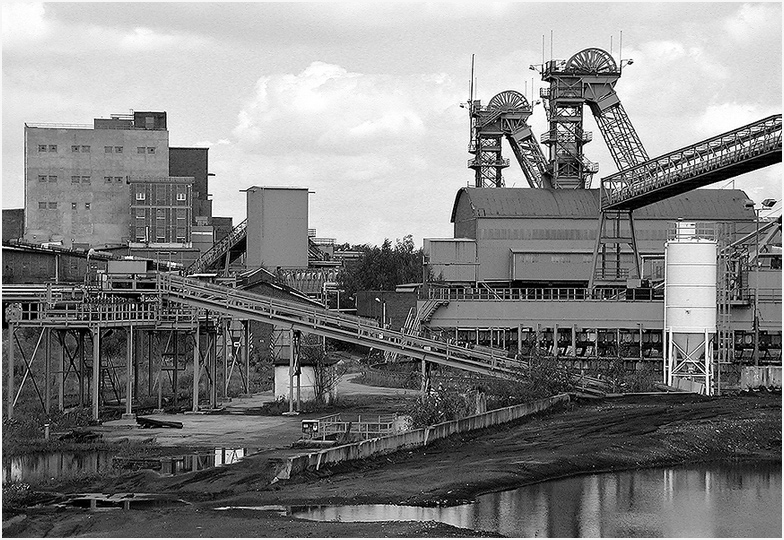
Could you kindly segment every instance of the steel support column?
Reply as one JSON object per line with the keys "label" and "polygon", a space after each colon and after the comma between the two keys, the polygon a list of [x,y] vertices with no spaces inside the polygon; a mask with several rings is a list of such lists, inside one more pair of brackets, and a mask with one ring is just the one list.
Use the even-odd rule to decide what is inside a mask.
{"label": "steel support column", "polygon": [[15,362],[14,353],[15,345],[14,347],[16,325],[12,322],[9,322],[8,327],[8,364],[7,399],[7,413],[9,419],[13,418],[14,400],[14,376]]}
{"label": "steel support column", "polygon": [[126,330],[126,399],[125,414],[130,416],[132,413],[132,405],[134,382],[134,349],[133,326],[129,326]]}
{"label": "steel support column", "polygon": [[199,386],[199,381],[201,373],[200,358],[200,337],[198,320],[194,332],[193,364],[193,377],[192,400],[192,412],[198,412]]}
{"label": "steel support column", "polygon": [[99,406],[100,354],[100,332],[101,332],[100,328],[92,328],[93,354],[92,385],[92,415],[94,420],[99,420]]}

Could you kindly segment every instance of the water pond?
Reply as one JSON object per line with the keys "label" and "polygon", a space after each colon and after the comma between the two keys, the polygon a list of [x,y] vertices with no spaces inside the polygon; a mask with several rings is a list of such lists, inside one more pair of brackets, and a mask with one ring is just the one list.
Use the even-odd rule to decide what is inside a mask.
{"label": "water pond", "polygon": [[494,532],[513,537],[782,537],[781,464],[712,464],[706,465],[595,474],[535,484],[513,490],[480,496],[474,503],[451,507],[431,508],[389,505],[367,505],[324,507],[291,507],[287,513],[298,518],[325,521],[375,521],[434,520],[464,528]]}

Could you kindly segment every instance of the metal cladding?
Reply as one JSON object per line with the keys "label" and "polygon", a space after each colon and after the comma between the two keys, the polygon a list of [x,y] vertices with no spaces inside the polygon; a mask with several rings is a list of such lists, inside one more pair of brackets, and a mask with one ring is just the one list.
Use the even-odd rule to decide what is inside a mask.
{"label": "metal cladding", "polygon": [[[513,188],[497,189],[461,188],[457,193],[450,222],[455,222],[455,217],[463,207],[469,208],[475,217],[528,217],[595,218],[599,216],[599,189],[572,190]],[[685,218],[701,221],[753,221],[754,211],[744,205],[749,197],[741,190],[700,189],[651,204],[635,212],[635,218],[646,219],[670,219]]]}

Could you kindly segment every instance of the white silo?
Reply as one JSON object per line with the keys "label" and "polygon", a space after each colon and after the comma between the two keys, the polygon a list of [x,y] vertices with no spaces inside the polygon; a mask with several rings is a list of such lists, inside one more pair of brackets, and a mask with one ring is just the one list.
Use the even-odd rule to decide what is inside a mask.
{"label": "white silo", "polygon": [[694,223],[678,223],[676,238],[665,243],[665,270],[664,327],[666,337],[665,362],[665,378],[668,385],[710,395],[712,391],[712,364],[713,350],[712,337],[716,332],[717,310],[716,296],[717,288],[717,243],[713,240],[698,236]]}

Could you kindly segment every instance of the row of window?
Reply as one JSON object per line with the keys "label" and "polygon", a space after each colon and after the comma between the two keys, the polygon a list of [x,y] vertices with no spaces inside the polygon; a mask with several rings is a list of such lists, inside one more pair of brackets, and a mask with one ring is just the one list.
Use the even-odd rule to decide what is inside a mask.
{"label": "row of window", "polygon": [[[185,209],[176,209],[176,220],[185,220],[187,217]],[[166,214],[165,209],[159,208],[156,211],[156,219],[162,220],[166,218]],[[146,214],[145,210],[137,209],[136,219],[141,220],[146,219]]]}
{"label": "row of window", "polygon": [[[71,149],[72,153],[91,153],[91,145],[71,145]],[[51,152],[58,153],[58,146],[54,145],[38,144],[38,152]],[[124,149],[124,146],[104,146],[104,153],[123,153]],[[137,147],[137,154],[156,154],[156,147],[148,147],[144,146],[142,147]]]}
{"label": "row of window", "polygon": [[[135,235],[136,241],[144,242],[148,240],[148,229],[145,227],[136,227]],[[162,228],[156,228],[150,236],[154,236],[157,242],[165,242],[167,239],[167,231]],[[174,231],[174,241],[182,243],[186,242],[186,229],[178,227]],[[171,228],[168,232],[171,234]]]}
{"label": "row of window", "polygon": [[[71,184],[91,184],[91,176],[71,175]],[[44,182],[55,183],[59,180],[57,175],[38,175],[38,181],[43,183]],[[116,177],[106,176],[104,179],[105,183],[113,183],[111,182],[120,183],[124,181],[124,177]]]}
{"label": "row of window", "polygon": [[[145,201],[146,199],[146,193],[144,192],[137,192],[135,197],[137,201]],[[187,197],[186,193],[176,193],[176,200],[179,201],[186,201]]]}
{"label": "row of window", "polygon": [[[59,207],[57,202],[49,202],[39,201],[38,206],[39,210],[55,210]],[[83,207],[87,210],[90,210],[91,206],[91,202],[85,202]],[[77,210],[78,206],[78,202],[72,202],[71,205],[72,210]]]}

